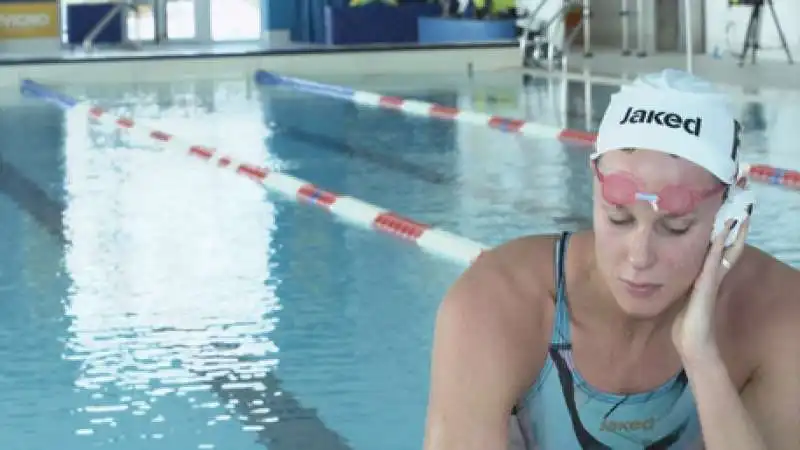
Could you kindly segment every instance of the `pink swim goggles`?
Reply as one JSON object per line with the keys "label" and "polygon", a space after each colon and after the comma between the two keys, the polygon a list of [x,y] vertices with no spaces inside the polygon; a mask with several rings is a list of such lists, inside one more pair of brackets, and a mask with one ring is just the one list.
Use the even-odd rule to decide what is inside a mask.
{"label": "pink swim goggles", "polygon": [[686,214],[694,210],[698,203],[725,190],[727,186],[721,183],[714,188],[699,192],[677,185],[670,185],[666,186],[656,193],[646,193],[640,188],[645,185],[631,173],[621,171],[605,174],[601,173],[598,168],[598,160],[593,160],[594,171],[601,186],[602,195],[606,202],[618,206],[629,205],[640,199],[649,202],[655,211],[660,211],[679,216]]}

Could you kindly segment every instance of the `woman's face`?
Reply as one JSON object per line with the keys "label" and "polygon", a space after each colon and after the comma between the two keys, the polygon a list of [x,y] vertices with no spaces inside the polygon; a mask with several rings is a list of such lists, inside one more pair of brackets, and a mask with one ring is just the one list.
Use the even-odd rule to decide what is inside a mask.
{"label": "woman's face", "polygon": [[[603,195],[600,181],[595,176],[593,205],[596,256],[598,268],[620,307],[629,315],[645,318],[658,315],[687,293],[700,271],[707,252],[716,213],[721,205],[723,194],[709,196],[697,202],[690,212],[675,214],[654,208],[648,201],[639,200],[622,205],[610,203]],[[619,173],[639,180],[638,192],[659,193],[665,186],[675,186],[698,193],[707,192],[718,186],[718,181],[709,173],[693,163],[664,153],[647,150],[615,151],[603,155],[598,163],[598,170],[605,175]]]}

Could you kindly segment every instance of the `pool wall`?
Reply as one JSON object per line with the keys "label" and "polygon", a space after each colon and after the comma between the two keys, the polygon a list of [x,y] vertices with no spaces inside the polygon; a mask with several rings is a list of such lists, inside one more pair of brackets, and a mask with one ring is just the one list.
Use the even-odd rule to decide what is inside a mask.
{"label": "pool wall", "polygon": [[512,46],[483,48],[466,47],[428,49],[418,48],[400,50],[394,49],[324,52],[299,51],[294,53],[219,55],[210,54],[153,56],[100,57],[96,60],[54,59],[5,64],[0,69],[0,87],[16,87],[22,79],[30,78],[42,83],[57,84],[66,84],[78,82],[109,83],[118,84],[166,80],[199,79],[251,76],[254,71],[261,69],[289,75],[307,76],[331,74],[354,74],[363,75],[391,73],[396,74],[452,73],[462,68],[466,73],[469,68],[476,71],[487,71],[519,67],[519,49]]}

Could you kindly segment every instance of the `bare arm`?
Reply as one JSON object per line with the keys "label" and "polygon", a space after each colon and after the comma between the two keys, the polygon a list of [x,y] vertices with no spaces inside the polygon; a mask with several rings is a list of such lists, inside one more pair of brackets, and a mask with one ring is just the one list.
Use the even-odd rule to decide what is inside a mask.
{"label": "bare arm", "polygon": [[[759,365],[740,396],[731,382],[724,364],[714,358],[697,364],[689,377],[696,396],[706,449],[742,450],[790,450],[800,448],[800,373],[800,328],[796,326],[800,318],[800,314],[773,314],[775,320],[765,328],[759,340]],[[793,307],[794,312],[800,312],[800,308]]]}
{"label": "bare arm", "polygon": [[[509,415],[515,402],[534,379],[544,359],[546,340],[540,338],[542,309],[530,295],[537,295],[526,288],[519,288],[512,271],[506,271],[499,266],[497,254],[489,254],[478,261],[457,281],[441,304],[437,317],[432,356],[431,381],[424,450],[499,450],[507,448]],[[540,352],[543,358],[537,362],[536,356]],[[538,295],[548,295],[545,290]]]}
{"label": "bare arm", "polygon": [[[800,326],[800,308],[793,307],[794,314],[784,314],[781,321],[769,330],[762,355],[763,361],[743,393],[743,401],[762,437],[766,448],[770,450],[783,450],[800,449]],[[786,292],[796,293],[796,290]]]}

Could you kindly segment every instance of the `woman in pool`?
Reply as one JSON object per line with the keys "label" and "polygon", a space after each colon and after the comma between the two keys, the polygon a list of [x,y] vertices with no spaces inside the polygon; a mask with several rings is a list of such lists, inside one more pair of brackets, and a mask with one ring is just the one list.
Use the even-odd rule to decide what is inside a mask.
{"label": "woman in pool", "polygon": [[739,127],[726,100],[707,83],[680,71],[669,70],[641,77],[613,96],[601,124],[592,163],[594,188],[593,229],[569,235],[521,237],[489,251],[462,275],[443,300],[437,317],[432,362],[432,377],[425,438],[425,450],[495,450],[518,447],[543,450],[600,449],[706,449],[711,450],[800,449],[800,273],[744,242],[749,223],[748,192],[737,188]]}

